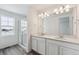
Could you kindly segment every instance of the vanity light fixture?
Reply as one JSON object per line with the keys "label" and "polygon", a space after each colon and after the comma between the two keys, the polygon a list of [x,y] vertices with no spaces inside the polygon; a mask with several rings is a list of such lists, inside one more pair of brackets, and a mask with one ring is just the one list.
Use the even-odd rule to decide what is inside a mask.
{"label": "vanity light fixture", "polygon": [[71,7],[69,6],[71,5],[65,5],[67,6],[62,6],[59,8],[54,9],[53,13],[56,14],[61,14],[67,12],[69,12]]}
{"label": "vanity light fixture", "polygon": [[[69,12],[71,7],[70,5],[64,5],[66,6],[62,6],[59,8],[54,9],[53,12],[55,14],[61,14],[67,12]],[[37,16],[41,17],[39,18],[43,18],[48,16],[50,15],[46,12],[43,12]]]}
{"label": "vanity light fixture", "polygon": [[38,15],[38,16],[42,18],[49,16],[50,15],[46,12],[44,12]]}

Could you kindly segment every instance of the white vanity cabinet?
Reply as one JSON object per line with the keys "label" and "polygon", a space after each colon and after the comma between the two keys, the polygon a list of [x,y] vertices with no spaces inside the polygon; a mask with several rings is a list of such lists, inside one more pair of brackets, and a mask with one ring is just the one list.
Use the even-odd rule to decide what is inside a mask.
{"label": "white vanity cabinet", "polygon": [[61,42],[60,50],[60,54],[63,55],[79,55],[79,44],[66,42]]}
{"label": "white vanity cabinet", "polygon": [[32,49],[37,52],[41,54],[45,54],[45,39],[44,38],[32,37]]}
{"label": "white vanity cabinet", "polygon": [[35,51],[37,51],[37,39],[34,37],[32,37],[32,49]]}
{"label": "white vanity cabinet", "polygon": [[53,39],[49,38],[39,37],[32,37],[32,49],[37,52],[43,55],[79,55],[79,44],[77,42],[77,44],[72,42],[68,43],[70,42],[63,41],[64,39],[63,40],[57,39],[59,40],[55,39],[51,38]]}
{"label": "white vanity cabinet", "polygon": [[58,47],[59,49],[58,45],[53,43],[52,40],[46,40],[46,55],[58,55],[59,53]]}
{"label": "white vanity cabinet", "polygon": [[78,44],[74,44],[66,42],[60,41],[56,41],[52,39],[50,40],[51,39],[47,39],[46,42],[46,54],[49,55],[79,55],[79,45]]}
{"label": "white vanity cabinet", "polygon": [[76,50],[71,48],[65,47],[61,47],[60,50],[61,51],[60,54],[63,55],[79,55],[79,50]]}

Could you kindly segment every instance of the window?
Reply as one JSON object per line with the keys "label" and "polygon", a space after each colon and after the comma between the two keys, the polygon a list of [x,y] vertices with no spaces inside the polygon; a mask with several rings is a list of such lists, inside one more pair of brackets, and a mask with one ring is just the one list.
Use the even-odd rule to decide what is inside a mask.
{"label": "window", "polygon": [[14,17],[6,16],[1,16],[1,33],[2,35],[11,34],[9,35],[14,34],[14,30],[15,22],[15,18]]}

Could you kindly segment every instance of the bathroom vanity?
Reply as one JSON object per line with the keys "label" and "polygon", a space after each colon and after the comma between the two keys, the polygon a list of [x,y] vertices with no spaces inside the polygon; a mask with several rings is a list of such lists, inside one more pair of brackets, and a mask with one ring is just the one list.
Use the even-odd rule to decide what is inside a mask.
{"label": "bathroom vanity", "polygon": [[32,36],[32,49],[37,52],[44,55],[79,55],[79,39],[73,38],[58,38],[60,37],[45,35],[47,36]]}

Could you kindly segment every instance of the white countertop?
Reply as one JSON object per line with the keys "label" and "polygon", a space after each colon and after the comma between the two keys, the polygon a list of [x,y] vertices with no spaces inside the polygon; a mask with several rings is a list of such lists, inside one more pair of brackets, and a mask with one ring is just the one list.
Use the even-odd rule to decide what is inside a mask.
{"label": "white countertop", "polygon": [[72,37],[66,37],[60,38],[59,36],[49,35],[35,35],[34,37],[47,38],[53,40],[62,41],[66,42],[75,43],[79,44],[79,39]]}

